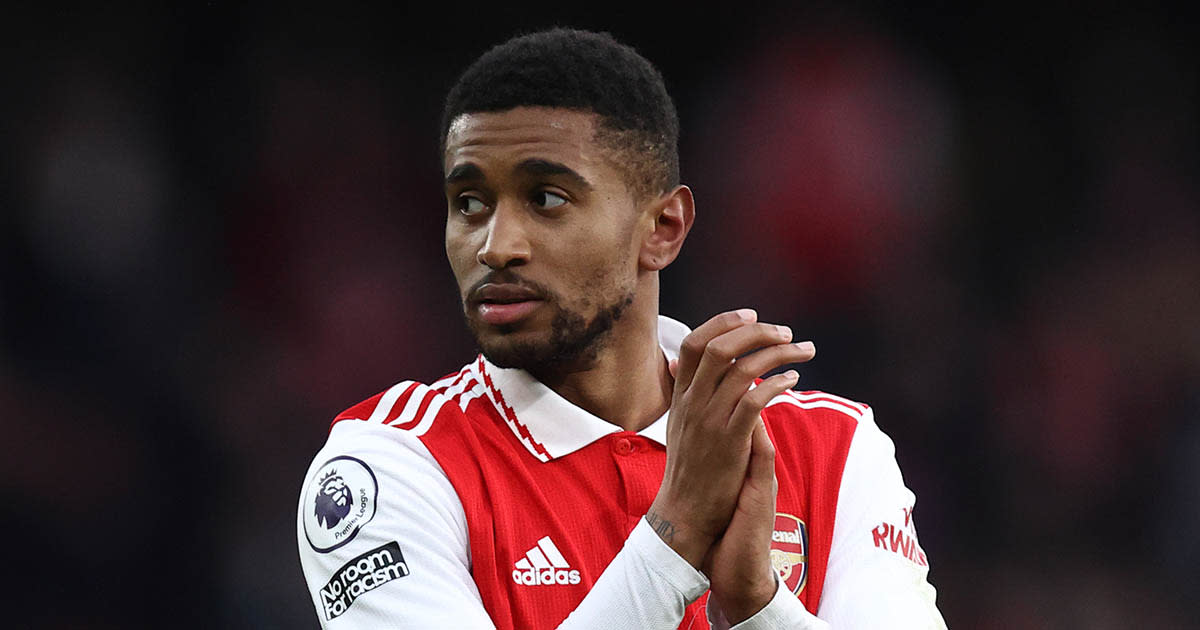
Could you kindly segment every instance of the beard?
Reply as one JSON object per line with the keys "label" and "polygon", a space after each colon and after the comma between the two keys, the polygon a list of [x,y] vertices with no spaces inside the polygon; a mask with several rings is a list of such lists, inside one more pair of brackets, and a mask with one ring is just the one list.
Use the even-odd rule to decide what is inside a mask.
{"label": "beard", "polygon": [[[608,302],[602,303],[589,315],[565,307],[559,297],[542,286],[526,282],[519,283],[534,288],[546,299],[546,306],[554,309],[549,338],[544,340],[516,340],[516,334],[520,325],[504,326],[488,326],[466,315],[467,324],[480,349],[489,362],[501,368],[523,369],[535,375],[557,372],[571,372],[584,370],[593,365],[610,339],[614,326],[635,299],[632,289],[622,291]],[[582,308],[590,310],[591,302],[585,301]]]}

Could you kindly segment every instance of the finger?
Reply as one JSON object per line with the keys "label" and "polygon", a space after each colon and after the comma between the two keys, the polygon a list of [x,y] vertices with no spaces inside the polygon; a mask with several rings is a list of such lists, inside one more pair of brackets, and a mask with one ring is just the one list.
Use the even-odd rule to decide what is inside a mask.
{"label": "finger", "polygon": [[[698,392],[713,392],[717,387],[737,358],[750,352],[765,347],[784,345],[791,341],[792,333],[789,327],[763,323],[746,324],[713,338],[706,347],[691,382],[690,388]],[[751,376],[751,379],[766,371],[766,369]]]}
{"label": "finger", "polygon": [[686,336],[681,345],[676,378],[676,391],[684,391],[689,387],[698,364],[709,342],[717,336],[757,320],[757,313],[751,309],[740,309],[719,314],[711,318]]}
{"label": "finger", "polygon": [[737,359],[727,371],[710,400],[708,407],[714,417],[728,418],[741,396],[745,394],[756,378],[763,374],[792,363],[801,363],[811,360],[815,355],[815,345],[807,341],[794,344],[784,344],[767,347]]}
{"label": "finger", "polygon": [[769,401],[797,383],[799,376],[795,370],[789,370],[783,373],[775,375],[761,382],[758,386],[742,395],[730,417],[729,429],[735,440],[749,437],[754,428],[756,423],[761,423],[760,413]]}
{"label": "finger", "polygon": [[765,542],[770,540],[774,524],[778,486],[775,474],[775,450],[764,425],[761,420],[756,424],[751,436],[752,448],[750,460],[739,506],[743,505],[758,517],[750,520],[749,525],[759,533],[752,536]]}
{"label": "finger", "polygon": [[747,475],[749,479],[760,480],[765,483],[774,480],[775,450],[767,432],[764,424],[761,420],[755,425],[751,439],[751,455]]}
{"label": "finger", "polygon": [[738,375],[745,375],[752,379],[790,363],[805,363],[815,357],[816,351],[815,345],[810,341],[804,341],[765,347],[736,359],[735,364],[736,370],[730,370]]}

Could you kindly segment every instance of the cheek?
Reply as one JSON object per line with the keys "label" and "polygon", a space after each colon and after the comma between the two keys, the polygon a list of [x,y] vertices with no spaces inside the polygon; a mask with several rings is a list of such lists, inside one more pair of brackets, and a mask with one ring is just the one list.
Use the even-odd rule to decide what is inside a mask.
{"label": "cheek", "polygon": [[465,272],[473,265],[476,255],[476,249],[472,247],[469,236],[462,231],[448,226],[446,233],[445,248],[447,259],[456,278],[461,280]]}
{"label": "cheek", "polygon": [[623,235],[619,237],[607,235],[594,237],[584,245],[570,252],[571,256],[580,263],[577,269],[576,282],[584,297],[591,298],[603,296],[605,300],[610,300],[614,294],[628,292],[636,281],[637,263],[636,252],[632,251]]}

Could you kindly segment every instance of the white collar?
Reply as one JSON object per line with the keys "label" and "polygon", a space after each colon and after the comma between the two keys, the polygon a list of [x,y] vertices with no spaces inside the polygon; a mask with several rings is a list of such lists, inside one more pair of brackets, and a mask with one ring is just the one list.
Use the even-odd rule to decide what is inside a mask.
{"label": "white collar", "polygon": [[[511,430],[531,453],[543,462],[570,454],[607,435],[623,431],[620,427],[604,420],[571,403],[523,370],[498,367],[482,358],[473,366],[479,370],[488,397]],[[677,359],[682,340],[690,331],[684,324],[661,315],[658,319],[659,346],[668,360]],[[668,411],[638,434],[665,446]]]}

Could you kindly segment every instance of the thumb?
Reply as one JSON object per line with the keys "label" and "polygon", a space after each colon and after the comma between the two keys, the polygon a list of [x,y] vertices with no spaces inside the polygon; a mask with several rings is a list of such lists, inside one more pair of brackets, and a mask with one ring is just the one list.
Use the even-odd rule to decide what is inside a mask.
{"label": "thumb", "polygon": [[671,359],[668,363],[669,372],[672,378],[677,378],[679,359]]}
{"label": "thumb", "polygon": [[775,449],[765,428],[765,424],[760,420],[756,425],[751,437],[751,452],[747,475],[749,479],[757,480],[763,483],[774,483]]}

